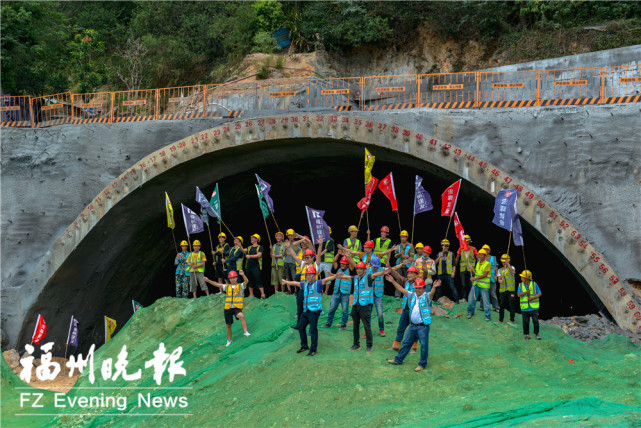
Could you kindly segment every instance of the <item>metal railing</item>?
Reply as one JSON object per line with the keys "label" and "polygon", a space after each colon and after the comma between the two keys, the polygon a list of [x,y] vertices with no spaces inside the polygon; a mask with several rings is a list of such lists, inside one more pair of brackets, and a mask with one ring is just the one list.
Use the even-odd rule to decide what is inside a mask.
{"label": "metal railing", "polygon": [[238,117],[248,111],[291,111],[314,108],[332,108],[340,111],[404,109],[422,107],[451,109],[456,108],[534,107],[539,106],[601,104],[641,102],[641,64],[621,66],[549,70],[539,71],[498,71],[334,78],[297,78],[241,83],[200,85],[155,89],[78,94],[68,92],[37,97],[8,95],[0,97],[0,126],[17,127],[44,127],[64,124],[105,123],[153,120],[171,120],[208,117]]}

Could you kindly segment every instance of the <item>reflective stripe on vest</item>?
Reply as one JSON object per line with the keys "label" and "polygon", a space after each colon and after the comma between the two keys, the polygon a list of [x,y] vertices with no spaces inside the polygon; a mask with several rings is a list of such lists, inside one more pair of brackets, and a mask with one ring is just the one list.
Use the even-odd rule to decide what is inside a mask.
{"label": "reflective stripe on vest", "polygon": [[[186,265],[187,259],[188,258],[190,253],[187,251],[183,252],[178,253],[183,256],[183,260],[179,262],[178,261],[178,265],[176,269],[175,275],[184,274],[185,276],[189,276],[189,266]],[[181,273],[181,269],[182,267],[182,271]]]}
{"label": "reflective stripe on vest", "polygon": [[497,264],[496,259],[494,256],[491,256],[490,259],[491,271],[490,276],[491,274],[491,281],[495,281],[494,280],[497,268]]}
{"label": "reflective stripe on vest", "polygon": [[[260,247],[260,245],[255,246],[257,247],[250,246],[252,247],[249,247],[247,252],[249,256],[250,255],[255,255],[259,253],[257,252],[262,252],[263,251],[259,251]],[[259,265],[259,270],[262,270],[262,255],[261,257],[257,259],[253,259],[253,260],[257,260]],[[250,253],[250,249],[251,249],[254,248],[256,249],[256,253],[252,254]],[[248,261],[250,260],[249,258]]]}
{"label": "reflective stripe on vest", "polygon": [[[446,273],[450,275],[452,274],[453,270],[453,265],[452,261],[453,257],[453,253],[449,250],[445,258],[446,264]],[[442,261],[444,260],[440,260],[438,264],[437,269],[437,275],[441,275],[445,273],[442,273]]]}
{"label": "reflective stripe on vest", "polygon": [[242,249],[237,247],[233,247],[230,251],[230,257],[234,256],[240,252],[240,254],[237,260],[236,261],[236,270],[240,271],[243,267],[243,256]]}
{"label": "reflective stripe on vest", "polygon": [[[358,252],[360,248],[360,240],[358,239],[357,238],[353,244],[350,237],[346,239],[347,247],[350,249]],[[359,258],[358,254],[357,254],[352,257],[352,258],[355,263],[357,263],[360,261]]]}
{"label": "reflective stripe on vest", "polygon": [[[335,252],[335,246],[334,244],[332,252],[327,251],[324,255],[323,262],[330,263],[332,263],[334,258]],[[323,245],[323,250],[326,250],[328,245],[330,241],[326,241]]]}
{"label": "reflective stripe on vest", "polygon": [[[414,286],[414,282],[410,282],[408,280],[405,284],[405,288],[407,291],[414,292],[415,290]],[[408,301],[407,295],[406,297],[405,295],[403,296],[402,305],[403,309],[405,309],[407,305]]]}
{"label": "reflective stripe on vest", "polygon": [[237,283],[236,285],[228,284],[226,286],[226,297],[225,302],[224,309],[231,309],[232,303],[236,308],[241,309],[243,308],[244,298],[244,294],[241,285]]}
{"label": "reflective stripe on vest", "polygon": [[359,278],[358,276],[354,277],[354,304],[358,303],[359,305],[364,306],[369,304],[373,304],[373,288],[368,282],[368,276],[363,274],[363,278]]}
{"label": "reflective stripe on vest", "polygon": [[[474,247],[470,247],[469,253],[462,249],[459,262],[459,271],[461,272],[474,271],[473,267],[475,262]],[[470,265],[472,267],[470,270]]]}
{"label": "reflective stripe on vest", "polygon": [[530,286],[526,288],[525,284],[521,283],[519,285],[519,293],[527,292],[529,287],[529,294],[530,295],[526,294],[520,297],[520,306],[521,310],[534,310],[539,309],[539,299],[531,300],[533,301],[528,301],[528,296],[536,294],[536,284],[534,281],[530,281],[529,285]]}
{"label": "reflective stripe on vest", "polygon": [[[391,243],[391,239],[386,239],[382,246],[381,243],[381,239],[380,237],[375,239],[375,247],[374,251],[375,253],[379,253],[384,252],[388,250]],[[387,262],[389,255],[386,255],[381,258],[381,261],[382,265],[387,265]]]}
{"label": "reflective stripe on vest", "polygon": [[317,280],[319,279],[319,268],[315,261],[312,265],[308,265],[304,262],[301,262],[300,268],[296,269],[300,272],[301,276],[301,280],[305,280],[306,271],[308,266],[313,266],[316,270],[316,274],[314,279]]}
{"label": "reflective stripe on vest", "polygon": [[318,311],[322,310],[322,294],[318,292],[317,288],[316,281],[310,282],[305,281],[304,288],[304,301],[303,305],[304,307],[304,311]]}
{"label": "reflective stripe on vest", "polygon": [[[194,258],[194,252],[190,253],[189,258],[189,262],[192,263],[196,263],[196,264],[200,263],[202,258],[203,257],[200,256],[205,254],[201,251],[199,251],[197,255],[197,257],[195,261]],[[205,270],[204,264],[203,266],[196,268],[197,272],[204,272]],[[192,272],[192,267],[188,266],[189,271]]]}
{"label": "reflective stripe on vest", "polygon": [[[378,297],[382,297],[384,294],[384,278],[382,275],[373,279],[374,291],[374,296]],[[373,267],[370,267],[367,272],[367,273],[371,275],[379,272],[383,269],[378,267],[376,271],[375,272]]]}
{"label": "reflective stripe on vest", "polygon": [[364,262],[368,268],[371,267],[371,259],[374,254],[373,253],[368,255],[367,253],[363,252],[362,257],[361,255],[361,260],[358,260]]}
{"label": "reflective stripe on vest", "polygon": [[[304,261],[302,261],[296,268],[296,272],[297,274],[301,274],[301,267],[304,263]],[[297,254],[298,259],[303,260],[303,252],[301,248]]]}
{"label": "reflective stripe on vest", "polygon": [[[483,275],[488,266],[489,262],[485,261],[477,263],[475,270],[475,276],[479,276]],[[490,288],[490,277],[486,276],[485,278],[475,280],[473,285],[483,288]]]}
{"label": "reflective stripe on vest", "polygon": [[[427,293],[423,293],[419,298],[419,307],[420,315],[424,325],[431,325],[431,311],[432,301],[428,297]],[[415,293],[412,293],[412,299],[410,303],[410,321],[411,319],[411,312],[415,306],[417,297]]]}
{"label": "reflective stripe on vest", "polygon": [[422,277],[424,270],[423,265],[423,261],[427,261],[427,270],[429,271],[432,266],[434,262],[434,260],[430,258],[429,257],[425,258],[422,256],[415,258],[415,266],[420,274],[418,276],[422,278]]}
{"label": "reflective stripe on vest", "polygon": [[[334,286],[334,294],[339,294],[349,295],[351,291],[351,283],[349,279],[336,279]],[[349,268],[343,270],[339,268],[336,273],[341,273],[349,276],[350,274]]]}
{"label": "reflective stripe on vest", "polygon": [[[284,256],[286,248],[285,244],[281,242],[282,243],[275,243],[273,246],[273,252],[275,255],[279,255]],[[273,258],[272,261],[272,266],[276,267],[277,266],[284,266],[284,257],[279,257],[281,258]]]}
{"label": "reflective stripe on vest", "polygon": [[[408,242],[407,245],[406,243],[404,248],[402,244],[399,253],[399,255],[409,255],[410,246],[411,246]],[[401,264],[401,257],[397,257],[396,261],[397,265],[400,264]],[[409,267],[410,267],[412,262],[411,263],[411,260],[404,266]]]}
{"label": "reflective stripe on vest", "polygon": [[502,268],[498,270],[500,274],[503,278],[503,282],[504,283],[500,284],[499,291],[502,292],[506,290],[509,291],[515,291],[515,277],[508,268]]}

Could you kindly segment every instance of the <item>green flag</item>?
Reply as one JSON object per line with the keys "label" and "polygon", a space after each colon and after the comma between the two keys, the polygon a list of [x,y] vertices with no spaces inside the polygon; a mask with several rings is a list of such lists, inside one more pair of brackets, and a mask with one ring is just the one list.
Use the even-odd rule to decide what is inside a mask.
{"label": "green flag", "polygon": [[263,217],[265,218],[269,217],[269,209],[259,186],[255,185],[256,187],[260,208],[262,212]]}
{"label": "green flag", "polygon": [[143,308],[143,305],[138,302],[134,300],[132,300],[132,303],[134,314],[138,309]]}
{"label": "green flag", "polygon": [[221,219],[221,214],[220,201],[218,188],[218,184],[217,182],[215,189],[212,194],[210,201],[210,204],[212,208],[217,215],[218,222],[220,225]]}

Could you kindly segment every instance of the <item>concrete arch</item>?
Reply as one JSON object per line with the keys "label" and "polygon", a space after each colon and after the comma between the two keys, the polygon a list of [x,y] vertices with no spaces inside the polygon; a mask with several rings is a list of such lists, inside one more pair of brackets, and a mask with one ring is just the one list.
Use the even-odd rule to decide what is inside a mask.
{"label": "concrete arch", "polygon": [[61,265],[104,216],[131,193],[153,179],[179,165],[215,151],[266,141],[306,139],[347,141],[375,146],[402,153],[435,165],[461,177],[494,197],[501,188],[517,188],[522,196],[518,199],[518,210],[524,220],[530,224],[566,258],[601,300],[621,327],[633,331],[641,330],[641,324],[638,305],[612,268],[581,233],[553,207],[516,179],[475,155],[452,144],[443,142],[422,133],[387,122],[377,121],[349,114],[308,114],[300,113],[242,120],[231,122],[197,133],[168,145],[139,160],[106,187],[84,209],[43,257],[27,282],[25,289],[34,301],[22,301],[25,314]]}

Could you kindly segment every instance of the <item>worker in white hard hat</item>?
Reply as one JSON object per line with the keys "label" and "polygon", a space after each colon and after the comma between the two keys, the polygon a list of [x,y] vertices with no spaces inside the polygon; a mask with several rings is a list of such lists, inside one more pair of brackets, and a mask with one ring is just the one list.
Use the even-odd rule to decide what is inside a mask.
{"label": "worker in white hard hat", "polygon": [[526,341],[530,340],[529,329],[529,320],[532,319],[534,328],[534,333],[537,340],[541,340],[539,333],[539,300],[542,294],[540,289],[537,283],[533,281],[532,273],[528,270],[524,270],[520,275],[521,281],[518,288],[518,296],[520,300],[520,306],[522,317],[524,340]]}
{"label": "worker in white hard hat", "polygon": [[190,290],[193,294],[193,298],[197,298],[197,289],[199,285],[202,291],[204,291],[206,295],[209,295],[209,291],[204,279],[204,274],[206,262],[207,260],[204,252],[200,251],[201,245],[200,240],[195,240],[193,243],[193,251],[188,255],[187,263],[190,275]]}
{"label": "worker in white hard hat", "polygon": [[184,240],[180,243],[181,251],[175,256],[175,263],[176,269],[175,274],[176,296],[178,298],[189,298],[189,272],[187,262],[189,256],[188,245],[188,241]]}

